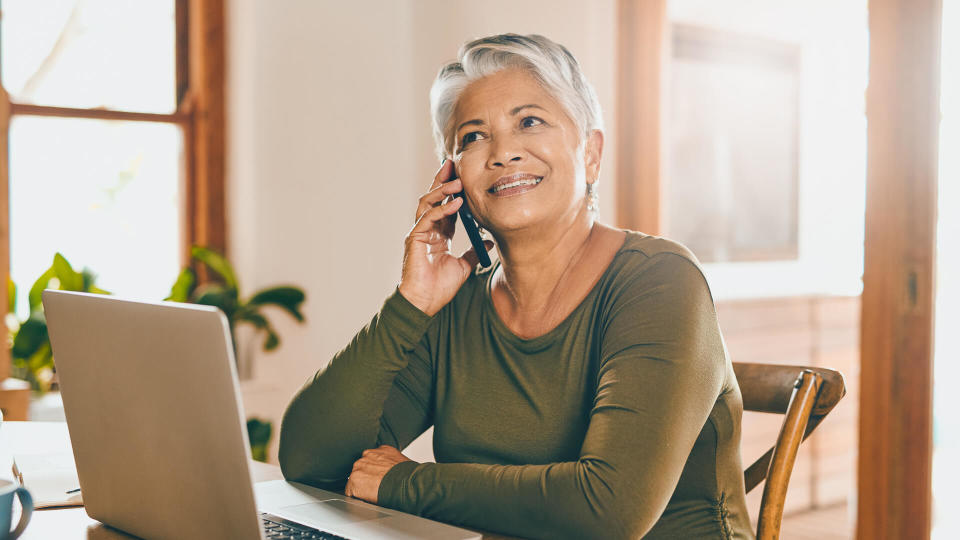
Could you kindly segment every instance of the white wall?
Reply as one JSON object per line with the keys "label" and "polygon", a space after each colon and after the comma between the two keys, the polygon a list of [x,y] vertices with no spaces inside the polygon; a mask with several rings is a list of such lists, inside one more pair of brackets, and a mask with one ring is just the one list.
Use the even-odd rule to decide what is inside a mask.
{"label": "white wall", "polygon": [[[798,45],[801,51],[799,97],[798,185],[799,193],[799,255],[797,260],[706,264],[705,269],[715,300],[817,294],[859,295],[862,289],[863,240],[866,184],[866,132],[865,99],[868,65],[867,1],[863,0],[839,2],[831,0],[794,0],[775,2],[752,0],[726,0],[720,10],[712,0],[668,0],[669,22],[720,29]],[[670,190],[670,179],[666,177],[664,188]]]}
{"label": "white wall", "polygon": [[[607,124],[607,143],[602,174],[601,217],[613,216],[614,129],[615,1],[558,0],[462,2],[435,0],[399,0],[338,2],[234,0],[228,3],[228,196],[230,252],[245,292],[277,283],[294,283],[307,290],[306,325],[298,326],[279,313],[274,316],[282,341],[281,349],[271,354],[254,353],[252,378],[243,383],[246,413],[273,420],[276,429],[287,401],[311,374],[324,365],[377,310],[399,279],[403,237],[411,225],[416,199],[428,186],[437,167],[429,123],[428,89],[440,64],[453,59],[460,44],[471,38],[502,32],[542,33],[570,48],[597,89]],[[410,453],[414,459],[430,459],[429,441],[419,441]]]}

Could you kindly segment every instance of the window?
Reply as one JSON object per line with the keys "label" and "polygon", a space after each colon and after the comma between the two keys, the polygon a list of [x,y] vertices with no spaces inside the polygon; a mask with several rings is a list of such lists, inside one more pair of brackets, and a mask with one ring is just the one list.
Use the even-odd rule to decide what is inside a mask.
{"label": "window", "polygon": [[675,25],[672,30],[672,60],[670,65],[667,156],[663,197],[665,230],[669,236],[688,246],[703,263],[797,259],[798,231],[797,217],[799,73],[800,49],[797,45],[693,26]]}
{"label": "window", "polygon": [[[0,11],[0,191],[0,220],[9,220],[9,227],[0,223],[0,263],[17,285],[19,313],[26,311],[26,290],[51,262],[55,252],[61,252],[78,269],[88,267],[98,275],[98,285],[119,294],[160,300],[167,294],[192,243],[225,249],[224,197],[223,0],[157,0],[145,3],[120,0],[1,0]],[[0,361],[0,380],[8,362]]]}
{"label": "window", "polygon": [[733,299],[831,294],[858,296],[862,288],[866,161],[867,13],[865,1],[815,6],[800,0],[773,5],[739,1],[724,2],[722,10],[689,0],[667,1],[666,26],[663,110],[663,176],[660,182],[662,234],[686,244],[702,261],[716,299]]}

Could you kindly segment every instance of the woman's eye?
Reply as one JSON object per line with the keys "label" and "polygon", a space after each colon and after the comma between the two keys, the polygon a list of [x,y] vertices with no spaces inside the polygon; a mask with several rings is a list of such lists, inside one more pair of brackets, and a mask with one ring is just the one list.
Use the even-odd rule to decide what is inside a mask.
{"label": "woman's eye", "polygon": [[481,139],[483,135],[479,132],[471,132],[464,135],[461,140],[461,148],[465,147],[471,143]]}
{"label": "woman's eye", "polygon": [[544,124],[543,120],[537,117],[533,116],[524,117],[521,121],[521,127],[526,128],[533,127]]}

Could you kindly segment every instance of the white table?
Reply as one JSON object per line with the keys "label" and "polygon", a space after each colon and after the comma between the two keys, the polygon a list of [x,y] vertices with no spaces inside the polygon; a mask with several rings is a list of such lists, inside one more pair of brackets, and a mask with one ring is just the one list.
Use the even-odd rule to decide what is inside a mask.
{"label": "white table", "polygon": [[[12,422],[4,421],[0,427],[0,478],[13,479],[11,466],[14,455],[27,454],[69,452],[71,448],[70,441],[66,424],[61,422]],[[133,537],[106,526],[88,516],[82,507],[35,510],[30,523],[21,538],[25,540],[78,539],[129,539]],[[282,479],[279,467],[254,461],[251,465],[255,481]],[[20,517],[16,515],[14,522]]]}
{"label": "white table", "polygon": [[[14,422],[4,421],[0,427],[0,478],[13,479],[11,468],[14,455],[71,452],[71,446],[66,422]],[[88,516],[82,506],[50,509],[34,510],[31,521],[20,539],[27,540],[78,540],[82,539],[111,540],[136,538],[120,531],[106,526]],[[255,481],[261,481],[283,479],[279,466],[251,461],[251,470]],[[484,532],[483,540],[511,540],[508,537]],[[14,515],[14,523],[20,516]]]}

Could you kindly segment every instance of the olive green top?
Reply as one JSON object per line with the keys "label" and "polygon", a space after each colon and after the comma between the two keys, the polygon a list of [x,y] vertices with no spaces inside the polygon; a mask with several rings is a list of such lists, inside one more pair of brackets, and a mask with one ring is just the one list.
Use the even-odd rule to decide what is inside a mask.
{"label": "olive green top", "polygon": [[742,398],[720,332],[709,288],[693,255],[683,247],[664,239],[628,232],[624,243],[593,289],[563,322],[542,337],[519,339],[498,317],[491,300],[490,279],[496,266],[473,273],[450,303],[431,318],[394,292],[378,314],[294,397],[283,418],[278,456],[286,478],[327,488],[342,487],[361,451],[384,444],[402,449],[433,424],[436,463],[403,462],[390,469],[379,486],[379,504],[455,524],[524,537],[561,538],[729,538],[751,538],[739,451]]}

